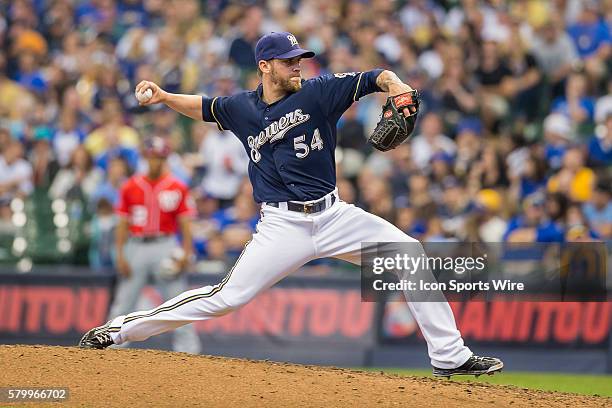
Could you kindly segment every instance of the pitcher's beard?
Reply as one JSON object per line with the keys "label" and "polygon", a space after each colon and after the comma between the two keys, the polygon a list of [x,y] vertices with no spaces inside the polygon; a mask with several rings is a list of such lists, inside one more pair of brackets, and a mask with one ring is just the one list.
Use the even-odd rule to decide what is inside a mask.
{"label": "pitcher's beard", "polygon": [[300,90],[302,85],[301,84],[301,78],[297,78],[300,80],[293,80],[290,78],[282,78],[278,77],[274,71],[271,72],[272,75],[271,80],[272,78],[272,83],[280,87],[284,91],[288,93],[294,93]]}

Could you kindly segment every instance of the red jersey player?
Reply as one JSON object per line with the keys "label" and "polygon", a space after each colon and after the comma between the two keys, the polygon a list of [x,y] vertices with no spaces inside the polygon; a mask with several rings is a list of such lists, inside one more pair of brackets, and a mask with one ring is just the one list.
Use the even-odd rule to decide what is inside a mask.
{"label": "red jersey player", "polygon": [[[141,290],[148,283],[156,283],[165,300],[171,298],[187,290],[187,284],[184,272],[192,253],[192,245],[190,221],[195,212],[187,186],[166,171],[166,158],[170,152],[169,144],[160,136],[145,140],[143,152],[147,160],[148,170],[147,174],[136,174],[121,186],[119,203],[116,209],[119,219],[116,231],[116,264],[120,277],[113,304],[110,311],[110,318],[127,313],[135,308]],[[176,331],[173,343],[174,350],[199,353],[200,347],[199,340],[191,324]],[[176,233],[180,231],[182,238],[182,247],[177,244]]]}

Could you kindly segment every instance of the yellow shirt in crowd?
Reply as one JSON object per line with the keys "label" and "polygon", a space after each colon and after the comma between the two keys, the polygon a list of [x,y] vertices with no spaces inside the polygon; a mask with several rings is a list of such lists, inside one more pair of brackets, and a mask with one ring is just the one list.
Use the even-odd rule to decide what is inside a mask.
{"label": "yellow shirt in crowd", "polygon": [[[584,167],[576,172],[570,183],[569,198],[575,201],[582,202],[590,200],[595,180],[595,173],[589,168]],[[558,192],[560,187],[559,184],[559,175],[557,174],[549,179],[548,184],[548,191],[553,192]]]}
{"label": "yellow shirt in crowd", "polygon": [[[108,130],[103,127],[101,127],[90,133],[85,139],[84,146],[93,157],[96,157],[105,152],[108,148],[108,144],[106,134]],[[118,130],[118,140],[120,145],[126,147],[131,147],[137,149],[139,145],[139,136],[135,129],[129,126],[121,126]]]}

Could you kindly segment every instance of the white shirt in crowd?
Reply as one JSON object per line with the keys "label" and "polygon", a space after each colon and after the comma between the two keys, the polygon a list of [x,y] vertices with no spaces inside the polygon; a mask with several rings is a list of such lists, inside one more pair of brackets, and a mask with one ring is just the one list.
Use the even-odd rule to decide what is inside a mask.
{"label": "white shirt in crowd", "polygon": [[[18,159],[11,164],[7,163],[2,155],[0,155],[0,186],[9,183],[18,183],[18,191],[25,194],[29,194],[33,191],[32,176],[32,172],[33,172],[31,164],[27,161],[23,159]],[[0,193],[0,199],[10,199],[15,195],[11,192]]]}
{"label": "white shirt in crowd", "polygon": [[413,160],[419,169],[424,170],[428,168],[431,157],[436,153],[441,151],[451,156],[454,156],[456,149],[456,145],[454,141],[445,135],[439,134],[430,139],[423,135],[419,135],[414,138],[411,143],[412,155]]}
{"label": "white shirt in crowd", "polygon": [[55,134],[53,141],[53,150],[61,167],[66,167],[69,163],[75,149],[80,145],[81,141],[80,134],[76,131],[60,131]]}
{"label": "white shirt in crowd", "polygon": [[202,186],[207,193],[217,198],[224,199],[232,199],[237,193],[243,178],[247,173],[248,169],[248,157],[241,142],[229,131],[220,131],[211,129],[207,134],[200,146],[199,151],[203,158],[207,170],[202,182]]}

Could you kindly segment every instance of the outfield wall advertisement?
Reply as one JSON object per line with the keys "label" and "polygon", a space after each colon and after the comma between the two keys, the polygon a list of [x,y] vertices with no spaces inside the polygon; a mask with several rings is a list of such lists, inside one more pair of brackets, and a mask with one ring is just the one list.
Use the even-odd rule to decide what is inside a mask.
{"label": "outfield wall advertisement", "polygon": [[[354,354],[346,363],[367,365],[367,355],[371,349],[393,345],[423,345],[424,341],[405,303],[391,297],[381,302],[363,302],[361,296],[360,281],[356,279],[289,277],[273,288],[261,294],[243,308],[220,318],[194,323],[206,353],[210,347],[217,354],[223,354],[225,349],[231,347],[235,350],[259,348],[269,358],[282,360],[292,349],[303,353]],[[556,349],[576,353],[592,350],[609,351],[612,314],[612,302],[534,302],[490,299],[486,301],[450,302],[465,341],[473,347],[492,346],[519,350],[534,349]],[[81,334],[91,327],[105,322],[112,298],[113,277],[81,272],[66,274],[31,274],[0,273],[0,342],[61,345],[75,344]],[[151,285],[143,290],[140,305],[152,309],[163,302],[158,291]],[[217,276],[192,276],[189,281],[192,287],[206,286],[218,282]],[[170,342],[152,339],[151,347],[170,348]]]}
{"label": "outfield wall advertisement", "polygon": [[[470,344],[522,347],[603,348],[608,347],[612,316],[612,302],[529,302],[500,300],[487,302],[478,301],[464,302],[451,302],[450,304],[463,337]],[[379,329],[379,335],[381,343],[414,343],[423,341],[417,326],[405,303],[394,301],[385,303]]]}

